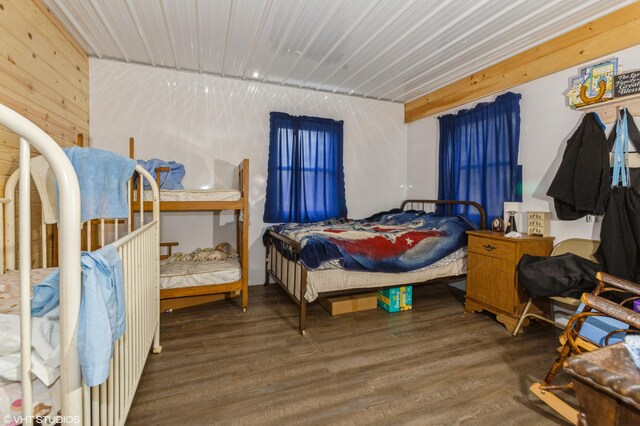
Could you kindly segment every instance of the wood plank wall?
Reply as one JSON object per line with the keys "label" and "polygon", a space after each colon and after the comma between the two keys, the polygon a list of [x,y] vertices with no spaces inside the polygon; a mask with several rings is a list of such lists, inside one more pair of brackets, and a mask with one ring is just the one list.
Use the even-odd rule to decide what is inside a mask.
{"label": "wood plank wall", "polygon": [[[43,4],[38,0],[0,0],[0,102],[22,114],[44,130],[62,147],[74,146],[78,132],[88,141],[89,129],[89,71],[88,56]],[[18,162],[18,137],[0,126],[0,191],[4,194],[4,185],[9,175],[16,170]],[[40,266],[42,253],[40,241],[40,228],[41,216],[38,196],[34,189],[32,193],[32,236],[33,266]]]}

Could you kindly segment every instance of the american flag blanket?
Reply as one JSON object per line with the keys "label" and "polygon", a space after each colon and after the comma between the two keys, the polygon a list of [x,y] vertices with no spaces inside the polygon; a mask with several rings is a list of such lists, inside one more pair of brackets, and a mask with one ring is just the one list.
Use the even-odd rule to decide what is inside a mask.
{"label": "american flag blanket", "polygon": [[426,267],[465,246],[467,242],[466,231],[475,227],[462,217],[447,217],[421,211],[393,209],[389,211],[378,213],[368,218],[360,220],[343,219],[304,224],[290,223],[272,226],[268,229],[300,243],[301,247],[300,260],[308,270],[320,269],[329,264],[338,265],[347,270],[379,272],[407,272]]}

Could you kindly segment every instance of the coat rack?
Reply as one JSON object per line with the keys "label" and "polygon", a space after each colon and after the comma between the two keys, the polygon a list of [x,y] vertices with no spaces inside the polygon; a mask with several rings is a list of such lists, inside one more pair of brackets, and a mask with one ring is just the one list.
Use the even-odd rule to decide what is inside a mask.
{"label": "coat rack", "polygon": [[640,116],[640,93],[638,94],[615,98],[611,100],[596,103],[577,108],[575,109],[586,113],[591,112],[596,112],[604,124],[609,124],[614,123],[617,118],[617,112],[619,108],[626,107],[633,116]]}
{"label": "coat rack", "polygon": [[[585,106],[576,108],[576,109],[585,113],[593,112],[597,113],[603,123],[608,124],[612,124],[617,120],[618,110],[626,107],[631,115],[640,117],[640,93],[638,94],[615,98],[611,100],[592,104]],[[640,153],[631,152],[629,155],[629,167],[634,168],[640,168]],[[613,154],[611,154],[611,164],[613,164]]]}

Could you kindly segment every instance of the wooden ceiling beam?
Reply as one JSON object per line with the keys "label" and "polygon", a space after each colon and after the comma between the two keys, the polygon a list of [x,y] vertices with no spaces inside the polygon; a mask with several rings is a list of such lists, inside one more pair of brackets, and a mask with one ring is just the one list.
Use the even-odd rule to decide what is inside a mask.
{"label": "wooden ceiling beam", "polygon": [[442,112],[489,95],[504,91],[516,86],[618,51],[635,45],[640,44],[640,1],[639,1],[577,28],[537,46],[409,102],[405,103],[405,123],[407,123]]}

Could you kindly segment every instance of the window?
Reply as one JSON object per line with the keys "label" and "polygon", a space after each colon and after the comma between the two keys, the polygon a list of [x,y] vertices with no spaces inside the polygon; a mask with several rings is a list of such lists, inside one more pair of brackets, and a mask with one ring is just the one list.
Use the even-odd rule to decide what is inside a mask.
{"label": "window", "polygon": [[270,131],[267,188],[264,221],[268,223],[293,222],[304,223],[346,217],[347,213],[345,195],[343,162],[343,122],[329,119],[302,116],[296,117],[273,111],[270,115]]}
{"label": "window", "polygon": [[[439,199],[462,200],[476,201],[486,209],[488,221],[503,214],[503,202],[508,201],[521,201],[521,167],[517,165],[520,130],[520,95],[509,92],[496,98],[495,102],[483,103],[471,109],[439,117],[440,130],[439,159]],[[474,216],[474,211],[470,210],[467,216],[476,223],[480,221],[479,216]],[[468,213],[465,207],[459,207],[456,214]]]}

